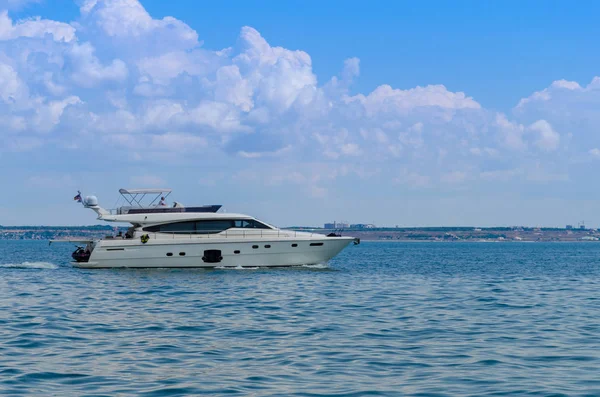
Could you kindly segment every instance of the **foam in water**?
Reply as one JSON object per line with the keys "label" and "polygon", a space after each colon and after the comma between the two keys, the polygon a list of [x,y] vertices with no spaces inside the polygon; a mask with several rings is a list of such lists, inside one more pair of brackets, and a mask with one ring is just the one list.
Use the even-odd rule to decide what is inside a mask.
{"label": "foam in water", "polygon": [[233,270],[256,270],[261,268],[259,267],[243,267],[240,265],[236,266],[219,266],[215,267],[215,269],[224,270],[222,269]]}
{"label": "foam in water", "polygon": [[6,268],[27,269],[57,269],[58,267],[57,265],[47,262],[21,262],[23,263],[18,263],[0,264],[0,268]]}
{"label": "foam in water", "polygon": [[314,269],[325,269],[329,268],[329,267],[328,263],[318,263],[320,264],[308,265],[302,265],[302,267]]}

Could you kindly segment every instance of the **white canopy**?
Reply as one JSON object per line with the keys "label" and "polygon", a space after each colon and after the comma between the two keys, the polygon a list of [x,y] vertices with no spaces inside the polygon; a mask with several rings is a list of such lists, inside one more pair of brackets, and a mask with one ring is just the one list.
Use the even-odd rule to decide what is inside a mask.
{"label": "white canopy", "polygon": [[128,194],[132,195],[137,194],[154,194],[171,193],[172,189],[119,189],[119,193],[122,194]]}

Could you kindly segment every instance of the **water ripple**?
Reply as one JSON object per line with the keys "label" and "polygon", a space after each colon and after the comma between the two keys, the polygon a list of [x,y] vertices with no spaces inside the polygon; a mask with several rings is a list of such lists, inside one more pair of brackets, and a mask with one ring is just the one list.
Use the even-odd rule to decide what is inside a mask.
{"label": "water ripple", "polygon": [[58,266],[54,264],[47,262],[24,262],[20,263],[6,263],[0,264],[0,268],[4,268],[25,269],[44,269],[53,270],[58,268]]}
{"label": "water ripple", "polygon": [[281,269],[251,269],[179,270],[175,269],[90,271],[74,269],[68,264],[69,248],[49,248],[42,242],[0,242],[0,286],[0,395],[112,396],[117,395],[165,396],[214,395],[282,396],[591,396],[600,395],[600,324],[600,244],[455,244],[367,243],[350,247],[327,265]]}

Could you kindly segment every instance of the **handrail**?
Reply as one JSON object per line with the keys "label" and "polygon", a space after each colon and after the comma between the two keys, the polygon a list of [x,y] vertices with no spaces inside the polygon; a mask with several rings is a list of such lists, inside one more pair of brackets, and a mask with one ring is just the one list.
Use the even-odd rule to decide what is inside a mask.
{"label": "handrail", "polygon": [[229,228],[231,229],[208,229],[191,231],[189,230],[172,230],[161,232],[152,232],[150,233],[177,234],[182,234],[203,235],[223,233],[227,234],[232,233],[237,236],[241,233],[246,234],[246,232],[250,232],[251,235],[258,235],[260,231],[261,237],[265,231],[266,232],[268,231],[279,234],[283,232],[284,233],[298,233],[295,231],[284,231],[280,229],[261,229],[257,228],[253,229]]}
{"label": "handrail", "polygon": [[[263,239],[270,238],[298,238],[298,232],[296,231],[272,230],[273,233],[267,233],[264,229],[253,233],[245,233],[249,230],[241,230],[237,233],[234,231],[228,230],[222,231],[203,231],[203,233],[190,233],[186,231],[154,232],[150,232],[154,239],[161,239],[160,236],[168,237],[170,235],[171,239],[206,239],[215,238],[219,239],[226,238],[247,239],[259,238]],[[324,235],[316,233],[301,232],[301,236],[311,237]],[[141,234],[148,234],[149,232],[141,231],[136,231],[136,238]]]}

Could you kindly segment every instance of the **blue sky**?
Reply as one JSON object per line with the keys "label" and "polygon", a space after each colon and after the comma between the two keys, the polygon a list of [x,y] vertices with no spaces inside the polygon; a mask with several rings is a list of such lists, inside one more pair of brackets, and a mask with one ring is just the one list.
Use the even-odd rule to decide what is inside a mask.
{"label": "blue sky", "polygon": [[69,201],[76,189],[96,194],[110,208],[120,187],[173,187],[177,200],[188,204],[223,203],[228,211],[250,213],[278,225],[319,225],[326,221],[373,222],[380,225],[562,225],[585,220],[590,226],[600,226],[595,199],[599,192],[594,182],[600,159],[599,120],[600,89],[598,44],[598,2],[505,1],[413,2],[226,2],[107,0],[0,0],[0,50],[0,119],[4,143],[0,148],[0,182],[9,187],[0,206],[0,224],[95,224],[95,218]]}

